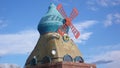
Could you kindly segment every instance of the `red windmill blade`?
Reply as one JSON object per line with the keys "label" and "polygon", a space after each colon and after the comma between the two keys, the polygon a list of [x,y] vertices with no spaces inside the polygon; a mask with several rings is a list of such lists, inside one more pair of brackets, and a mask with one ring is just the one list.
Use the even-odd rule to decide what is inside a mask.
{"label": "red windmill blade", "polygon": [[78,10],[75,8],[74,7],[70,15],[70,21],[71,19],[70,23],[70,27],[76,39],[80,36],[80,33],[74,26],[71,22],[78,14]]}
{"label": "red windmill blade", "polygon": [[67,18],[67,16],[62,6],[62,4],[59,4],[57,7],[57,9],[64,18]]}
{"label": "red windmill blade", "polygon": [[63,24],[63,25],[59,27],[58,32],[62,37],[66,32],[67,27],[66,24]]}
{"label": "red windmill blade", "polygon": [[70,27],[76,39],[80,36],[80,32],[75,28],[71,22],[78,14],[78,12],[76,8],[73,9],[69,18],[67,17],[66,13],[65,13],[63,8],[62,5],[63,4],[59,4],[57,7],[57,9],[64,18],[65,19],[65,23],[61,26],[60,27],[58,30],[58,33],[61,34],[62,37],[66,31],[68,25]]}
{"label": "red windmill blade", "polygon": [[78,10],[75,8],[74,7],[70,15],[70,19],[73,20],[78,14]]}
{"label": "red windmill blade", "polygon": [[70,27],[76,39],[80,36],[80,32],[75,28],[73,24],[71,24]]}
{"label": "red windmill blade", "polygon": [[65,24],[70,27],[76,39],[80,36],[80,33],[74,26],[71,22],[71,19],[70,18],[66,18],[66,23]]}
{"label": "red windmill blade", "polygon": [[[62,6],[62,4],[59,4],[57,7],[57,9],[59,12],[63,17],[65,20],[67,17],[67,16]],[[63,25],[59,27],[58,32],[62,37],[66,31],[67,26],[65,25],[67,24],[63,24]]]}

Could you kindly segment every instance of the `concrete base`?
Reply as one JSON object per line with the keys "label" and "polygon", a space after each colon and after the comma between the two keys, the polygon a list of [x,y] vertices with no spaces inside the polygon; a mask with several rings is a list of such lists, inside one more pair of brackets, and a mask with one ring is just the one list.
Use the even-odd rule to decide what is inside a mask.
{"label": "concrete base", "polygon": [[42,64],[30,67],[25,67],[28,68],[96,68],[96,65],[92,64],[81,63],[67,62],[57,62],[59,63],[54,63]]}

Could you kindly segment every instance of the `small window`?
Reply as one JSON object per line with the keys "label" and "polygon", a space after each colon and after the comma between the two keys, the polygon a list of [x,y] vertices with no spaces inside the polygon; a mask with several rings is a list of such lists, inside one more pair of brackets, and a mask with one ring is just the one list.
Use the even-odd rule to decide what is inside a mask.
{"label": "small window", "polygon": [[66,55],[63,57],[63,61],[72,62],[73,60],[71,56],[70,55]]}
{"label": "small window", "polygon": [[42,63],[42,64],[49,63],[51,62],[51,58],[47,56],[45,56],[44,58],[43,56]]}
{"label": "small window", "polygon": [[63,35],[63,39],[66,43],[67,42],[70,40],[70,37],[66,34]]}
{"label": "small window", "polygon": [[37,60],[36,56],[34,56],[31,61],[30,64],[32,66],[36,65],[37,64]]}
{"label": "small window", "polygon": [[74,59],[74,63],[75,62],[83,63],[84,61],[82,57],[78,56],[77,55]]}

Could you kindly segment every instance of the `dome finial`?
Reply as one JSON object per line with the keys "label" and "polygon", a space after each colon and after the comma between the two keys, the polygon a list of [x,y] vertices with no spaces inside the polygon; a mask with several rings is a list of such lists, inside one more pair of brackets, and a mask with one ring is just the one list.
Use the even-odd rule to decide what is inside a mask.
{"label": "dome finial", "polygon": [[53,4],[55,3],[50,3],[49,9],[51,8],[55,8],[57,7]]}

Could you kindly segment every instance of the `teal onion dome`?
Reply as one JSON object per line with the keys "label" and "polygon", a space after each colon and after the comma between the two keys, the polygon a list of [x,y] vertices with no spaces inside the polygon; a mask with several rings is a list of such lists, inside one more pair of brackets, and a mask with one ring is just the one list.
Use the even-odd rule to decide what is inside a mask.
{"label": "teal onion dome", "polygon": [[[49,32],[57,32],[58,28],[65,23],[65,20],[62,16],[58,11],[56,8],[57,7],[53,4],[51,4],[48,9],[47,13],[42,17],[38,25],[38,30],[41,35],[42,35]],[[68,33],[69,29],[69,27],[67,27],[66,33]]]}
{"label": "teal onion dome", "polygon": [[38,30],[41,35],[49,32],[56,32],[61,25],[63,25],[64,18],[63,20],[63,18],[56,8],[57,7],[53,4],[51,4],[48,9],[48,11],[41,19],[38,25]]}

